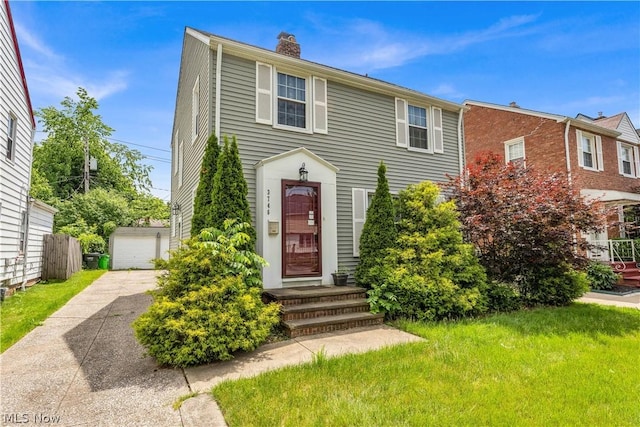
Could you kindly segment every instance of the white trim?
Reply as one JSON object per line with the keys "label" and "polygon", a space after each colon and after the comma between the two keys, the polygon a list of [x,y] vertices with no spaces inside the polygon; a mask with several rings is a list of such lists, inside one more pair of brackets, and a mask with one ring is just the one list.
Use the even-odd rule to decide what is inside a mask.
{"label": "white trim", "polygon": [[[512,161],[521,159],[524,163],[526,158],[525,149],[525,141],[523,136],[516,138],[504,142],[505,159],[505,163],[507,164]],[[522,158],[511,159],[509,156],[509,147],[519,144],[522,144]]]}
{"label": "white trim", "polygon": [[[256,96],[255,100],[256,110],[256,114],[255,118],[256,122],[269,125],[273,124],[274,109],[273,100],[273,95],[274,77],[273,68],[270,64],[266,64],[256,61]],[[263,102],[260,102],[262,98]]]}
{"label": "white trim", "polygon": [[[638,167],[638,147],[625,143],[621,141],[617,141],[618,155],[618,159],[619,173],[625,177],[634,178],[638,178],[640,170]],[[624,173],[623,155],[623,150],[629,150],[630,174]]]}
{"label": "white trim", "polygon": [[602,146],[602,141],[601,136],[597,135],[595,137],[596,144],[596,148],[597,166],[598,171],[604,171],[603,153]]}
{"label": "white trim", "polygon": [[173,162],[174,160],[173,175],[175,176],[177,175],[179,168],[179,155],[178,151],[179,129],[175,132],[174,136],[174,140],[172,146]]}
{"label": "white trim", "polygon": [[[442,109],[438,107],[431,107],[433,122],[432,130],[433,136],[433,153],[444,153],[444,143],[443,120],[443,116]],[[439,121],[436,120],[436,112],[439,112]]]}
{"label": "white trim", "polygon": [[394,105],[395,105],[396,125],[396,146],[406,148],[409,146],[408,139],[408,104],[406,100],[399,98],[395,98]]}
{"label": "white trim", "polygon": [[216,73],[215,82],[216,86],[215,91],[215,108],[214,127],[214,131],[217,139],[220,141],[220,123],[221,93],[221,85],[222,63],[222,57],[223,53],[221,44],[219,44],[216,53]]}
{"label": "white trim", "polygon": [[[273,128],[303,133],[312,134],[312,129],[311,125],[312,105],[311,101],[313,97],[312,90],[310,83],[312,76],[302,73],[289,71],[285,69],[277,69],[275,66],[273,70],[272,99]],[[304,128],[282,124],[278,123],[278,102],[279,98],[278,91],[278,74],[281,74],[303,79],[305,83],[305,99],[304,103],[305,107],[305,126]],[[303,104],[301,101],[283,97],[283,99]]]}
{"label": "white trim", "polygon": [[580,190],[581,196],[589,200],[598,200],[602,202],[640,202],[640,194],[613,190],[584,189]]}
{"label": "white trim", "polygon": [[191,36],[204,43],[208,45],[209,45],[210,39],[210,38],[198,31],[192,28],[187,27],[186,29],[186,33]]}
{"label": "white trim", "polygon": [[[328,111],[327,102],[328,96],[327,91],[328,87],[326,79],[313,76],[312,78],[313,98],[313,132],[317,133],[328,134]],[[319,94],[320,93],[318,84],[322,89],[323,94],[325,96],[320,99]],[[324,122],[324,126],[318,124]]]}
{"label": "white trim", "polygon": [[[9,110],[7,120],[7,138],[6,142],[7,146],[4,151],[3,158],[7,161],[11,162],[15,162],[16,153],[17,137],[18,119],[16,115]],[[8,142],[9,138],[12,140],[11,148],[9,151]],[[13,126],[10,125],[13,123]]]}
{"label": "white trim", "polygon": [[181,188],[183,184],[184,166],[184,143],[185,142],[181,141],[178,148],[178,188]]}
{"label": "white trim", "polygon": [[[353,257],[359,257],[359,239],[361,235],[362,229],[366,220],[367,196],[367,190],[362,188],[352,188],[352,231]],[[357,225],[361,224],[360,229],[360,235],[356,231]],[[362,216],[357,215],[358,211],[362,211]],[[359,206],[356,204],[362,204]]]}
{"label": "white trim", "polygon": [[192,137],[191,144],[194,144],[199,134],[201,125],[199,122],[200,106],[200,87],[199,74],[196,78],[194,85],[192,89],[192,103],[191,107],[192,121]]}
{"label": "white trim", "polygon": [[635,170],[636,178],[640,178],[640,150],[637,146],[633,146],[633,150],[635,162]]}

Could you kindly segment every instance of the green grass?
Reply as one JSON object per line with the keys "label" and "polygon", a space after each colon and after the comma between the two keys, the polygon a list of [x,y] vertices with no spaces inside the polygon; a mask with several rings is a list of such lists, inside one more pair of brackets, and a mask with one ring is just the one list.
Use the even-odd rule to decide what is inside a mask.
{"label": "green grass", "polygon": [[460,322],[423,324],[406,321],[395,326],[425,338],[424,342],[398,346],[364,354],[334,358],[318,357],[311,363],[269,372],[255,378],[222,383],[211,390],[230,426],[541,426],[639,426],[640,420],[640,311],[586,304],[574,304],[567,308],[541,309]]}
{"label": "green grass", "polygon": [[37,284],[23,292],[17,292],[0,304],[0,353],[4,351],[33,329],[41,324],[44,320],[61,307],[68,301],[102,275],[107,270],[84,270],[74,274],[66,281],[54,280]]}

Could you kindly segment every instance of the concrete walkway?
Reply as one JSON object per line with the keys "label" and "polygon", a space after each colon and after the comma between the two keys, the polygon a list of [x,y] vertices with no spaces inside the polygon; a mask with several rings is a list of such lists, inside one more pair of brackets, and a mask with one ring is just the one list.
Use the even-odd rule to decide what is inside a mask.
{"label": "concrete walkway", "polygon": [[603,305],[611,305],[620,307],[624,307],[640,309],[640,292],[627,295],[615,295],[592,292],[588,292],[581,298],[577,301],[588,303],[595,303]]}
{"label": "concrete walkway", "polygon": [[[297,339],[263,346],[254,352],[242,355],[233,360],[184,370],[159,367],[137,342],[130,325],[151,304],[151,297],[144,292],[156,286],[156,271],[119,271],[107,273],[72,299],[52,316],[0,356],[0,420],[2,425],[51,424],[65,426],[226,426],[215,402],[206,392],[214,385],[224,380],[251,376],[287,365],[309,362],[315,352],[322,351],[328,356],[362,352],[421,339],[386,326],[374,327]],[[172,408],[173,402],[192,392],[201,392],[198,396],[186,400],[178,411]]]}

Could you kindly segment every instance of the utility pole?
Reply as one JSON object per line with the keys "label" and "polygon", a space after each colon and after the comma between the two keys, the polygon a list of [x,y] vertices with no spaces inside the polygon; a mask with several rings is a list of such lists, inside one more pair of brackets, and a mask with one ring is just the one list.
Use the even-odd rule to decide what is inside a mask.
{"label": "utility pole", "polygon": [[90,167],[89,146],[87,138],[83,136],[84,148],[84,171],[83,176],[84,186],[84,192],[85,194],[89,192]]}

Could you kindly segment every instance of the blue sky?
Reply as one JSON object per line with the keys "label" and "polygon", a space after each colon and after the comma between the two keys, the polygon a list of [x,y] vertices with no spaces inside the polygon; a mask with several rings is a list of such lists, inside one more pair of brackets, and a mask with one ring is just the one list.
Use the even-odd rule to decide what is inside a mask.
{"label": "blue sky", "polygon": [[[13,0],[11,5],[34,109],[58,104],[66,96],[73,96],[80,85],[99,101],[103,121],[116,130],[111,136],[150,157],[145,161],[152,166],[153,195],[170,200],[170,143],[184,26],[196,28],[257,46],[274,50],[280,30],[295,34],[304,59],[371,76],[458,103],[467,99],[503,104],[516,101],[521,107],[574,117],[579,113],[595,116],[602,111],[607,116],[626,111],[636,127],[640,127],[640,2],[238,2],[33,2]],[[36,133],[36,142],[45,135]]]}

